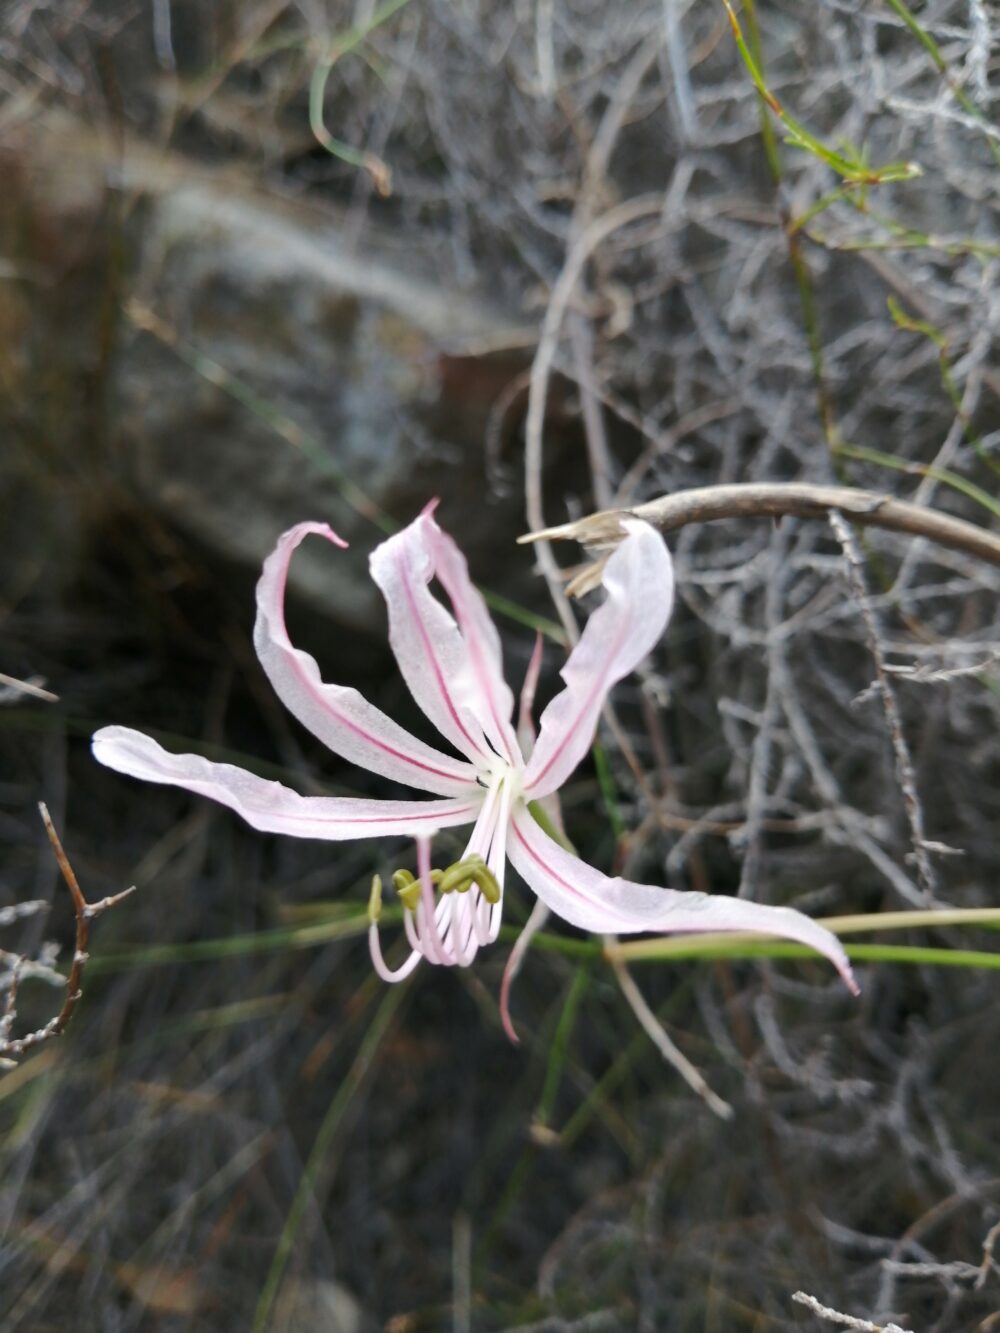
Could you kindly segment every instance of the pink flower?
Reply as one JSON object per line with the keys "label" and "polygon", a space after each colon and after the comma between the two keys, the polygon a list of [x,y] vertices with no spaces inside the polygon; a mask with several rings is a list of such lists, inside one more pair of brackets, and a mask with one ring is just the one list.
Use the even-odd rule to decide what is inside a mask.
{"label": "pink flower", "polygon": [[[429,794],[432,799],[396,800],[308,797],[231,765],[169,753],[144,734],[122,727],[105,727],[93,737],[93,754],[103,764],[139,779],[179,786],[225,804],[259,830],[327,840],[406,835],[417,839],[418,879],[399,871],[394,881],[402,899],[410,956],[393,972],[383,960],[378,931],[378,892],[374,888],[369,938],[374,967],[386,981],[401,980],[425,957],[431,963],[466,966],[499,932],[506,860],[552,911],[577,928],[600,933],[750,931],[801,942],[830,958],[851,990],[856,989],[844,951],[835,936],[796,910],[609,878],[556,843],[537,822],[530,807],[557,792],[589,749],[607,692],[649,654],[664,632],[674,601],[672,563],[662,537],[641,521],[626,522],[627,536],[607,562],[603,577],[606,594],[561,671],[565,686],[543,712],[536,741],[525,756],[512,723],[513,698],[502,672],[500,639],[482,598],[470,581],[465,558],[428,511],[372,552],[371,573],[387,601],[390,645],[415,701],[460,758],[418,740],[365,700],[356,689],[324,683],[314,658],[290,644],[282,609],[289,563],[296,546],[310,533],[347,546],[327,525],[304,522],[283,535],[265,564],[257,590],[256,651],[274,689],[293,715],[335,753],[383,777]],[[431,836],[443,827],[473,825],[462,860],[443,873],[430,871]],[[450,601],[450,612],[429,590],[435,577]]]}

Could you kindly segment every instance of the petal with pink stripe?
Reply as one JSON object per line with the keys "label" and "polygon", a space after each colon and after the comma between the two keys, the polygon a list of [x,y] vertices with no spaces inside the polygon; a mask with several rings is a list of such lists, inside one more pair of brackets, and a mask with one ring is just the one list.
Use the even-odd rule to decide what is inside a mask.
{"label": "petal with pink stripe", "polygon": [[631,671],[648,655],[663,633],[672,609],[674,584],[671,557],[661,536],[648,524],[633,520],[624,522],[628,534],[608,561],[602,578],[607,594],[604,603],[590,616],[581,637],[561,672],[566,687],[552,700],[541,716],[538,737],[524,773],[524,793],[529,800],[545,796],[562,786],[591,746],[602,705],[611,687]]}
{"label": "petal with pink stripe", "polygon": [[266,561],[257,587],[257,617],[253,639],[259,659],[274,689],[290,712],[331,750],[359,766],[409,786],[440,795],[467,795],[475,785],[476,774],[469,764],[441,752],[414,737],[371,704],[354,688],[324,683],[314,657],[292,646],[285,626],[284,601],[288,570],[293,551],[308,534],[316,534],[341,547],[347,546],[326,524],[303,523],[284,533]]}
{"label": "petal with pink stripe", "polygon": [[818,923],[794,909],[757,904],[726,896],[677,891],[606,876],[559,846],[543,832],[525,807],[520,807],[513,816],[507,843],[508,858],[534,892],[552,911],[574,926],[591,932],[612,934],[743,931],[778,937],[806,945],[830,960],[854,994],[857,990],[845,952],[838,939]]}
{"label": "petal with pink stripe", "polygon": [[114,770],[143,780],[180,787],[228,806],[253,827],[261,831],[322,840],[343,840],[383,836],[410,836],[426,838],[441,828],[471,823],[477,818],[482,798],[407,801],[303,796],[275,781],[266,780],[233,765],[211,762],[197,755],[169,753],[150,737],[126,727],[110,726],[95,733],[92,746],[95,759]]}
{"label": "petal with pink stripe", "polygon": [[[430,593],[429,584],[436,571],[431,529],[437,526],[426,513],[375,549],[370,560],[371,575],[385,597],[389,620],[389,639],[401,672],[417,704],[442,735],[471,760],[479,764],[491,761],[492,753],[483,733],[491,717],[491,701],[482,674],[477,672],[471,651],[449,610]],[[489,650],[481,644],[480,661],[485,661]]]}
{"label": "petal with pink stripe", "polygon": [[452,538],[442,531],[428,512],[422,519],[437,577],[449,597],[477,687],[477,702],[483,705],[477,718],[495,750],[512,764],[520,765],[521,757],[512,722],[514,702],[512,693],[504,677],[500,636],[482,596],[470,578],[465,557]]}

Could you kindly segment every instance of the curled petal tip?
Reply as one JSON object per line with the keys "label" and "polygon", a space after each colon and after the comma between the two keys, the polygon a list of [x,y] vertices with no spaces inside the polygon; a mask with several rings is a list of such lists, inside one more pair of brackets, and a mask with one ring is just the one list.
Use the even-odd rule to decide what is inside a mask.
{"label": "curled petal tip", "polygon": [[349,548],[349,542],[341,537],[329,526],[329,524],[317,524],[314,530],[316,534],[322,536],[333,544],[343,549]]}
{"label": "curled petal tip", "polygon": [[502,1027],[505,1034],[513,1045],[520,1045],[520,1038],[514,1026],[509,1007],[511,977],[507,968],[502,981],[499,1009]]}
{"label": "curled petal tip", "polygon": [[277,545],[279,550],[286,548],[289,544],[294,548],[308,535],[316,535],[324,538],[340,548],[346,549],[350,544],[341,537],[327,523],[318,521],[307,521],[295,525],[286,531],[279,537]]}
{"label": "curled petal tip", "polygon": [[[139,734],[128,728],[118,725],[110,725],[101,728],[92,735],[91,742],[91,751],[96,760],[106,766],[123,772],[121,766],[128,746]],[[140,737],[140,742],[145,740],[145,737]]]}
{"label": "curled petal tip", "polygon": [[821,938],[815,941],[810,941],[811,945],[824,955],[835,967],[841,979],[852,996],[856,998],[861,994],[861,989],[855,977],[848,957],[839,939],[824,928],[820,927],[822,935],[827,936],[825,941]]}

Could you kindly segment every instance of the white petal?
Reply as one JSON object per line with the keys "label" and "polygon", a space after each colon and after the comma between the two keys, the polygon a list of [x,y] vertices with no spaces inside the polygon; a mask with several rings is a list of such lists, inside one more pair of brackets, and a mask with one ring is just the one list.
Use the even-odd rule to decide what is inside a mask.
{"label": "white petal", "polygon": [[474,822],[481,802],[478,798],[413,801],[388,801],[358,798],[305,797],[274,781],[266,780],[233,765],[211,762],[199,756],[170,754],[151,738],[129,728],[114,726],[96,732],[92,744],[95,759],[113,769],[143,780],[180,787],[227,805],[257,830],[323,840],[341,840],[398,835],[428,837],[440,828]]}
{"label": "white petal", "polygon": [[792,909],[752,903],[726,896],[678,891],[608,877],[559,846],[545,834],[523,805],[514,812],[506,851],[511,862],[540,899],[560,917],[583,930],[604,934],[745,931],[796,941],[818,951],[833,963],[852,992],[857,990],[847,958],[838,939],[812,919]]}
{"label": "white petal", "polygon": [[609,559],[602,579],[608,595],[602,605],[591,615],[581,637],[562,670],[565,688],[552,700],[541,717],[538,737],[525,771],[524,790],[528,800],[545,796],[563,785],[591,745],[601,709],[610,688],[633,669],[648,655],[663,633],[673,606],[673,577],[671,557],[663,540],[649,524],[631,520],[624,524],[629,533]]}
{"label": "white petal", "polygon": [[316,661],[307,653],[292,646],[287,633],[283,608],[288,569],[292,554],[304,537],[313,532],[342,547],[346,545],[327,525],[304,522],[284,534],[265,563],[257,591],[257,617],[253,639],[260,661],[278,696],[297,719],[334,752],[360,766],[408,786],[443,795],[467,794],[475,784],[475,773],[467,763],[444,754],[417,739],[368,702],[356,689],[323,683]]}
{"label": "white petal", "polygon": [[468,653],[469,662],[483,707],[478,718],[494,748],[512,764],[519,763],[520,755],[511,720],[514,706],[513,696],[504,676],[500,636],[482,596],[471,581],[464,555],[450,536],[443,532],[428,513],[425,521],[437,577],[450,599],[456,620]]}
{"label": "white petal", "polygon": [[[493,759],[486,735],[501,754],[517,754],[510,719],[514,701],[500,675],[498,638],[485,608],[468,579],[462,558],[427,512],[375,549],[371,558],[371,575],[382,591],[388,608],[390,642],[412,696],[437,730],[476,764]],[[428,584],[437,573],[453,599],[462,626],[431,593]]]}

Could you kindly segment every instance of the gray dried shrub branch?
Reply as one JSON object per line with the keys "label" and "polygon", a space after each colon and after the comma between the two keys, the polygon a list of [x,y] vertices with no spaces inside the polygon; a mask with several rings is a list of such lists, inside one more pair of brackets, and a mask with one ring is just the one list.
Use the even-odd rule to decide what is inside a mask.
{"label": "gray dried shrub branch", "polygon": [[[44,803],[40,803],[39,808],[46,833],[63,879],[72,899],[76,926],[73,957],[65,978],[53,968],[50,961],[34,960],[0,950],[0,966],[5,970],[0,976],[0,993],[3,997],[3,1011],[0,1017],[0,1069],[14,1067],[25,1052],[64,1034],[82,997],[84,971],[89,960],[88,948],[91,922],[135,892],[134,887],[92,903],[86,900]],[[64,1001],[58,1013],[39,1028],[20,1036],[14,1036],[20,981],[35,977],[64,987]],[[26,902],[0,910],[0,926],[5,926],[47,909],[45,902]],[[48,946],[47,952],[52,956],[52,947]]]}

